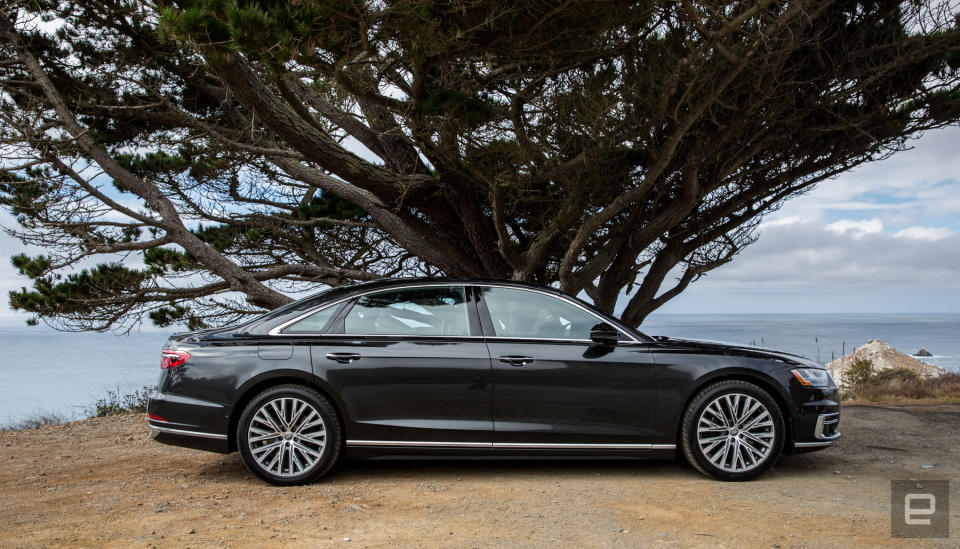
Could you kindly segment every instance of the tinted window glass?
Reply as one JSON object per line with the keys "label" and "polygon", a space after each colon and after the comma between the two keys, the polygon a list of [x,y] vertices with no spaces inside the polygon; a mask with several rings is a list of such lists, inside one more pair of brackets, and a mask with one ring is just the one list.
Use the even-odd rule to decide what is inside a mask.
{"label": "tinted window glass", "polygon": [[322,332],[339,308],[337,305],[332,305],[312,314],[284,329],[282,333],[286,334],[291,333],[318,333]]}
{"label": "tinted window glass", "polygon": [[602,321],[589,313],[565,301],[549,295],[523,290],[493,287],[483,288],[482,293],[493,323],[497,336],[554,339],[590,339],[590,328]]}
{"label": "tinted window glass", "polygon": [[345,334],[368,335],[377,335],[470,336],[467,306],[463,287],[428,287],[385,291],[360,297],[344,320],[344,330]]}

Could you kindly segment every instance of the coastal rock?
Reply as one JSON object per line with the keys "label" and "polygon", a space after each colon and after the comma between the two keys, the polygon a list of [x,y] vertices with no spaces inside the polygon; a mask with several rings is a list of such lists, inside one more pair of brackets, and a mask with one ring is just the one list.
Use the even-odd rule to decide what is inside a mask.
{"label": "coastal rock", "polygon": [[930,352],[923,348],[922,348],[912,356],[921,357],[931,357],[933,356]]}
{"label": "coastal rock", "polygon": [[870,360],[875,371],[893,368],[905,368],[916,372],[925,378],[933,378],[945,374],[946,370],[942,367],[924,362],[906,354],[900,352],[888,344],[878,339],[872,339],[848,355],[829,363],[826,367],[838,385],[843,385],[845,372],[856,362],[862,359]]}

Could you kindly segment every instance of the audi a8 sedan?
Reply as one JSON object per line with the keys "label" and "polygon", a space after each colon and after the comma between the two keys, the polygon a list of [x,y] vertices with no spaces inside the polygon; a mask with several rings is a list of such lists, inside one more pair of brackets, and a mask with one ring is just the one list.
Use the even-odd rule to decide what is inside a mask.
{"label": "audi a8 sedan", "polygon": [[160,383],[148,402],[149,434],[158,442],[224,453],[238,451],[251,472],[272,484],[303,484],[320,478],[344,455],[361,458],[401,455],[627,457],[670,458],[679,454],[701,472],[722,480],[746,480],[765,472],[781,455],[827,448],[839,437],[839,389],[823,367],[799,356],[767,350],[646,335],[572,297],[550,288],[508,281],[448,279],[384,280],[335,288],[292,303],[239,326],[172,335],[162,350]]}

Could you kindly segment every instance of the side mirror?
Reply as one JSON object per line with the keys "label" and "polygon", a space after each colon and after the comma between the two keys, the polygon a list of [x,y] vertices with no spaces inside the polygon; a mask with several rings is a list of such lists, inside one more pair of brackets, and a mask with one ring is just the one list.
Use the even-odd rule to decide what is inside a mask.
{"label": "side mirror", "polygon": [[614,327],[606,323],[599,323],[592,327],[590,333],[590,339],[594,342],[603,345],[613,346],[619,342],[619,338],[620,332]]}

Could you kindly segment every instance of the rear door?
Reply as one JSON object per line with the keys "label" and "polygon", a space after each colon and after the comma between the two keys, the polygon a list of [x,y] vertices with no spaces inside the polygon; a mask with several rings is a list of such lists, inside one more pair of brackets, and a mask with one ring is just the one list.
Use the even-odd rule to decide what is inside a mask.
{"label": "rear door", "polygon": [[488,353],[482,337],[472,296],[460,285],[434,285],[383,290],[360,296],[343,308],[312,347],[314,373],[329,382],[343,401],[346,413],[348,446],[489,447],[492,439],[492,375]]}
{"label": "rear door", "polygon": [[617,445],[640,449],[658,434],[654,430],[657,383],[657,368],[647,345],[624,333],[616,346],[601,346],[589,340],[589,330],[603,319],[572,302],[547,293],[515,287],[484,286],[480,291],[479,307],[493,368],[494,385],[493,410],[495,447],[556,447],[589,449]]}

